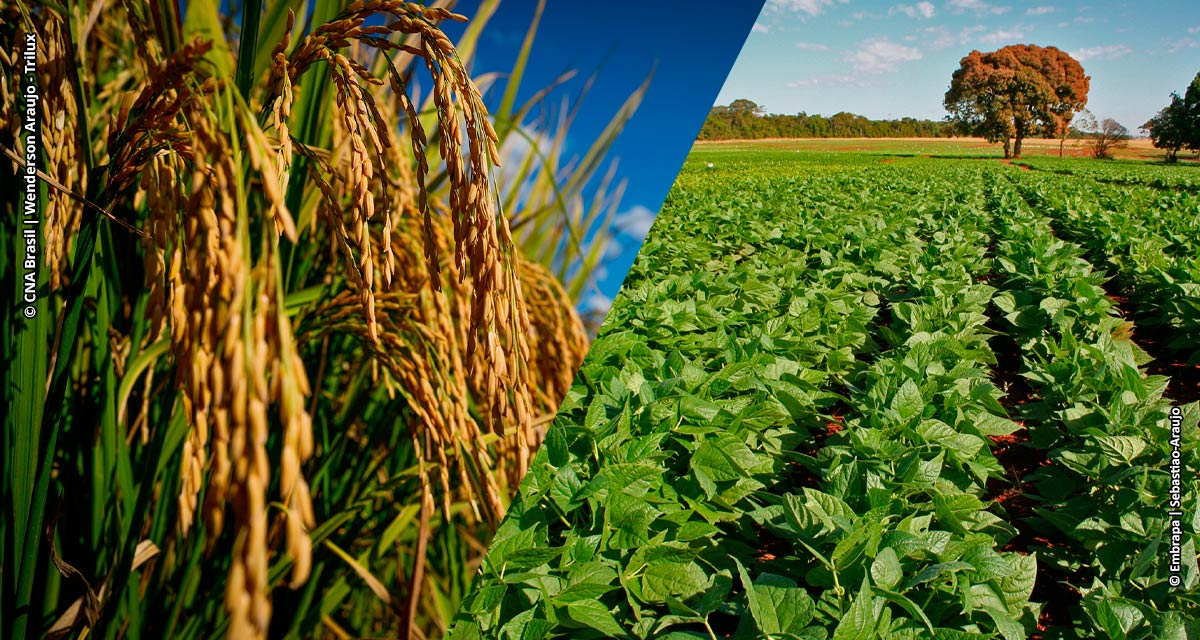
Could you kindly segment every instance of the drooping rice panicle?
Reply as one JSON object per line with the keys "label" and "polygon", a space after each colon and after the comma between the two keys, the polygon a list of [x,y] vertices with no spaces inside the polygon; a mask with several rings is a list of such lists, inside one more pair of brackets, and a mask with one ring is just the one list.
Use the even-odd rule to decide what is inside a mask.
{"label": "drooping rice panicle", "polygon": [[[43,8],[34,11],[43,95],[45,160],[48,188],[46,252],[51,295],[65,299],[74,273],[85,273],[78,347],[67,370],[67,401],[86,410],[70,415],[65,428],[73,443],[53,460],[70,509],[89,499],[107,509],[62,538],[67,555],[89,543],[96,558],[71,575],[116,589],[121,598],[94,598],[62,613],[53,635],[105,623],[104,616],[131,608],[128,588],[197,595],[196,588],[223,588],[225,613],[178,604],[172,626],[191,616],[225,625],[227,637],[264,638],[273,626],[272,590],[285,586],[311,591],[313,577],[329,580],[330,533],[319,528],[332,509],[356,510],[319,494],[331,482],[318,471],[331,458],[347,460],[375,428],[337,395],[350,390],[372,407],[394,407],[406,448],[366,456],[414,468],[334,481],[413,489],[396,503],[417,505],[415,531],[394,544],[391,582],[377,581],[355,560],[362,548],[339,555],[409,630],[436,606],[440,535],[463,535],[463,553],[481,553],[476,537],[497,523],[583,353],[578,316],[551,276],[516,251],[494,184],[497,137],[478,91],[439,22],[464,19],[443,9],[390,0],[351,3],[338,15],[313,21],[276,10],[279,22],[258,32],[261,52],[247,83],[232,74],[243,53],[222,27],[170,14],[170,6],[124,1]],[[104,227],[94,253],[76,255],[81,228],[100,213]],[[143,563],[127,553],[152,540],[164,566],[122,576]],[[94,468],[100,480],[80,497],[69,494],[76,471]],[[0,78],[0,97],[15,97],[14,73]],[[5,129],[16,124],[12,99],[0,107]],[[419,91],[432,91],[429,113],[417,106]],[[110,540],[119,529],[147,540]],[[0,65],[10,70],[18,61],[5,49]],[[329,428],[349,425],[330,442]]]}

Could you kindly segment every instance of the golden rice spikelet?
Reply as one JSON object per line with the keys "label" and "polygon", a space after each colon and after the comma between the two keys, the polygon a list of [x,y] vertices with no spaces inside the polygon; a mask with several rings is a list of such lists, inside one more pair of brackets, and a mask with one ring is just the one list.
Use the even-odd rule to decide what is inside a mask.
{"label": "golden rice spikelet", "polygon": [[[67,24],[54,13],[47,13],[38,42],[38,64],[42,121],[40,131],[44,157],[44,171],[60,185],[78,194],[86,193],[87,185],[83,154],[79,151],[78,113],[77,96],[70,76],[76,61],[70,58],[71,51]],[[51,290],[59,290],[67,273],[68,239],[74,237],[82,219],[82,203],[57,188],[47,190],[47,203],[43,228],[46,249],[45,257]]]}
{"label": "golden rice spikelet", "polygon": [[[270,613],[268,568],[266,490],[270,482],[270,466],[265,446],[269,435],[267,410],[270,398],[263,364],[269,361],[270,351],[266,333],[266,308],[269,304],[266,294],[260,290],[253,303],[246,308],[244,317],[250,327],[248,339],[240,345],[247,357],[241,358],[242,369],[240,373],[248,379],[248,403],[246,407],[246,421],[233,423],[230,441],[230,451],[233,462],[233,510],[238,519],[239,533],[234,548],[231,576],[238,572],[243,581],[228,580],[226,587],[227,597],[248,605],[231,614],[231,637],[265,638],[269,624]],[[246,636],[234,636],[232,628],[246,629]]]}
{"label": "golden rice spikelet", "polygon": [[238,115],[241,121],[241,130],[245,137],[242,142],[250,157],[252,168],[259,172],[263,189],[275,227],[276,233],[285,237],[294,242],[297,238],[297,232],[294,221],[286,205],[285,198],[283,177],[286,172],[286,162],[270,145],[265,134],[247,110],[239,110]]}
{"label": "golden rice spikelet", "polygon": [[[184,443],[181,492],[178,497],[181,532],[187,534],[198,512],[203,513],[210,545],[220,535],[231,503],[238,533],[226,588],[231,637],[265,637],[270,618],[266,492],[273,472],[266,448],[270,425],[268,409],[278,405],[286,443],[280,461],[288,553],[294,557],[293,583],[305,580],[312,560],[308,531],[315,523],[309,492],[300,469],[312,453],[311,419],[302,405],[309,390],[302,363],[294,347],[289,322],[278,300],[277,235],[295,235],[294,224],[283,202],[278,158],[270,149],[264,134],[243,104],[234,115],[235,131],[222,130],[202,100],[165,107],[144,92],[117,120],[146,134],[135,139],[126,133],[114,133],[114,156],[132,164],[114,164],[116,176],[138,177],[144,189],[150,233],[145,236],[151,290],[162,286],[171,321],[171,351],[191,428]],[[267,202],[262,220],[252,220],[242,200],[246,193],[237,141],[241,141]],[[218,95],[217,103],[232,104],[229,84],[210,80],[196,88],[174,78],[171,85],[183,96]],[[141,168],[134,163],[159,154],[146,155],[145,144],[152,150],[159,144],[180,154],[185,163],[178,167],[164,156]],[[251,224],[276,231],[261,234],[263,246],[254,262],[248,246]],[[186,127],[191,139],[186,148],[172,144],[175,127]],[[184,195],[162,187],[162,181],[188,185]]]}
{"label": "golden rice spikelet", "polygon": [[291,42],[291,36],[295,20],[295,13],[289,9],[283,38],[273,50],[271,56],[272,71],[271,76],[277,84],[274,97],[271,103],[271,123],[278,137],[277,164],[280,169],[278,179],[279,190],[283,191],[289,182],[293,151],[289,122],[294,96],[288,58],[286,54]]}
{"label": "golden rice spikelet", "polygon": [[[471,277],[474,301],[466,345],[468,367],[484,376],[482,403],[489,431],[504,433],[506,424],[516,425],[515,437],[523,443],[519,450],[531,446],[532,404],[525,361],[529,356],[527,313],[522,302],[519,269],[506,221],[497,211],[491,177],[496,158],[496,135],[486,117],[481,97],[459,60],[452,44],[433,22],[461,18],[447,11],[390,0],[354,2],[334,20],[315,29],[299,41],[285,63],[273,65],[274,73],[289,75],[276,81],[280,93],[312,64],[325,61],[337,97],[334,145],[329,164],[330,176],[345,189],[320,187],[325,199],[322,216],[333,226],[332,241],[347,262],[349,279],[357,291],[367,319],[367,332],[372,340],[379,340],[376,300],[378,291],[387,289],[393,269],[390,238],[392,200],[381,198],[385,231],[374,240],[370,229],[376,218],[376,199],[371,197],[372,189],[387,191],[385,155],[391,146],[371,87],[381,84],[362,64],[338,50],[356,43],[421,56],[431,77],[439,131],[440,157],[446,168],[450,217],[454,230],[453,255],[459,278]],[[439,291],[441,266],[424,180],[429,168],[424,148],[427,140],[400,74],[389,63],[388,74],[398,107],[390,111],[408,115],[410,140],[417,165],[418,209],[425,221],[425,249],[430,286]],[[366,27],[365,20],[374,13],[386,13],[395,19],[385,25]],[[420,35],[419,47],[411,47],[386,38],[398,34]],[[523,451],[517,472],[522,474],[527,465],[528,453]],[[482,357],[476,359],[477,345],[482,346]]]}
{"label": "golden rice spikelet", "polygon": [[569,390],[588,345],[586,330],[570,299],[555,276],[540,264],[522,258],[521,276],[530,320],[529,344],[533,357],[533,374],[538,383],[532,387],[536,390],[536,399],[541,412],[552,415],[557,411],[558,404]]}
{"label": "golden rice spikelet", "polygon": [[242,444],[250,417],[248,407],[255,394],[245,371],[255,369],[254,353],[248,350],[246,309],[252,290],[247,252],[237,231],[237,213],[231,205],[236,197],[233,192],[237,168],[232,165],[229,141],[221,132],[210,130],[210,122],[198,114],[192,123],[196,153],[194,158],[198,172],[208,173],[208,179],[195,184],[201,188],[195,240],[187,242],[187,265],[204,265],[200,271],[211,274],[210,281],[201,280],[193,269],[189,268],[189,309],[206,309],[204,314],[194,314],[192,329],[198,338],[197,345],[204,357],[187,372],[197,381],[190,385],[208,393],[193,397],[193,433],[200,432],[208,425],[201,422],[211,411],[213,432],[210,447],[212,466],[203,508],[210,542],[222,531],[227,500],[232,493],[236,500],[237,484],[245,481],[235,470],[243,452],[235,448]]}
{"label": "golden rice spikelet", "polygon": [[356,267],[361,283],[361,300],[367,315],[369,333],[373,340],[377,338],[374,295],[374,273],[369,224],[374,215],[374,198],[371,192],[371,186],[375,173],[374,160],[379,156],[370,154],[367,145],[367,138],[375,134],[375,125],[371,122],[364,103],[362,89],[354,79],[354,72],[345,57],[333,52],[329,56],[331,66],[337,67],[332,73],[345,133],[350,149],[348,184],[350,189],[349,217],[351,226],[348,234],[358,254]]}
{"label": "golden rice spikelet", "polygon": [[[17,116],[18,97],[21,90],[17,80],[20,76],[17,70],[19,55],[15,48],[0,47],[0,128],[5,136],[17,137],[21,123],[21,118]],[[16,175],[20,168],[18,161],[5,155],[0,158],[0,162],[10,163],[12,174]],[[0,9],[0,12],[7,11],[6,18],[17,16],[17,7]],[[24,36],[19,32],[15,36],[19,42]]]}
{"label": "golden rice spikelet", "polygon": [[[287,551],[294,561],[291,585],[297,587],[307,580],[311,566],[312,543],[307,532],[316,525],[309,487],[302,473],[302,465],[313,455],[314,449],[311,418],[304,405],[304,399],[311,393],[303,362],[296,348],[289,319],[279,297],[277,287],[278,277],[276,260],[263,260],[262,305],[255,315],[264,319],[266,360],[274,363],[267,400],[278,405],[284,434],[280,463],[280,495],[287,508],[285,514]],[[264,239],[264,251],[275,258],[274,239]]]}
{"label": "golden rice spikelet", "polygon": [[[167,247],[171,247],[173,235],[177,231],[174,217],[167,215],[152,215],[147,218],[145,232],[140,239],[143,250],[143,266],[148,296],[146,313],[150,320],[149,337],[157,337],[161,332],[167,319],[168,309],[167,305],[170,283],[179,282],[182,255],[177,247],[172,254],[171,272],[168,272]],[[177,175],[178,156],[160,155],[150,160],[140,177],[140,190],[145,194],[147,210],[153,212],[167,212],[184,210]]]}
{"label": "golden rice spikelet", "polygon": [[[468,357],[474,366],[484,366],[486,394],[483,399],[488,412],[490,430],[503,435],[506,422],[516,426],[518,439],[526,439],[533,423],[525,365],[529,352],[523,337],[529,326],[523,303],[517,262],[506,220],[496,209],[496,197],[489,179],[496,160],[496,134],[487,120],[480,95],[456,59],[452,44],[439,32],[422,39],[426,65],[435,80],[433,95],[441,131],[441,153],[446,164],[450,186],[449,204],[455,232],[455,262],[461,273],[465,271],[464,259],[468,261],[474,300],[467,346]],[[457,94],[462,112],[468,149],[469,175],[462,163],[463,132],[452,104],[452,94]],[[518,473],[523,474],[527,466],[527,452],[520,454]],[[484,362],[473,358],[481,338]]]}
{"label": "golden rice spikelet", "polygon": [[180,47],[169,59],[148,71],[148,79],[132,102],[126,101],[118,112],[109,129],[107,148],[110,157],[107,193],[121,193],[132,184],[146,162],[158,152],[170,149],[179,151],[187,148],[188,133],[179,127],[177,118],[196,92],[207,93],[214,89],[215,83],[211,78],[197,88],[195,71],[199,62],[212,46],[210,42],[197,40]]}

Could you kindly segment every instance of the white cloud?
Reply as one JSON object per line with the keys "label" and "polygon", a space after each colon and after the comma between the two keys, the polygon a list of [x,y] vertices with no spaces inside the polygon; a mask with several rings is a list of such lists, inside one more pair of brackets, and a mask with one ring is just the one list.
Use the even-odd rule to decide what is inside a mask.
{"label": "white cloud", "polygon": [[829,47],[827,45],[816,43],[798,42],[794,44],[797,49],[807,51],[828,51]]}
{"label": "white cloud", "polygon": [[1011,10],[1011,7],[993,5],[982,0],[948,0],[947,5],[955,13],[961,14],[966,11],[971,11],[980,14],[991,13],[989,14],[1000,15],[1006,13]]}
{"label": "white cloud", "polygon": [[777,11],[783,11],[802,12],[812,16],[820,15],[827,7],[834,5],[834,0],[768,0],[767,6]]}
{"label": "white cloud", "polygon": [[653,223],[656,216],[655,212],[642,205],[634,205],[634,206],[616,215],[613,224],[619,232],[640,241],[645,239]]}
{"label": "white cloud", "polygon": [[987,27],[983,25],[975,25],[973,26],[965,27],[961,30],[958,38],[960,43],[965,44],[972,39],[975,34],[987,31]]}
{"label": "white cloud", "polygon": [[1196,34],[1200,33],[1200,26],[1195,26],[1187,29],[1188,34]]}
{"label": "white cloud", "polygon": [[580,306],[580,310],[587,314],[607,315],[613,302],[612,299],[599,292],[594,292],[584,299]]}
{"label": "white cloud", "polygon": [[610,237],[605,244],[604,257],[605,261],[615,260],[617,258],[625,251],[624,245],[615,238]]}
{"label": "white cloud", "polygon": [[940,26],[928,27],[922,30],[928,48],[935,51],[945,49],[959,44],[959,39],[950,34],[944,26]]}
{"label": "white cloud", "polygon": [[920,51],[915,48],[891,42],[885,37],[869,39],[863,42],[860,49],[849,56],[847,60],[852,63],[854,69],[862,73],[877,74],[893,72],[897,71],[900,64],[917,60],[922,58]]}
{"label": "white cloud", "polygon": [[502,160],[508,158],[523,158],[528,156],[535,147],[542,153],[547,153],[552,149],[553,139],[545,133],[532,126],[521,125],[518,132],[508,136],[498,151]]}
{"label": "white cloud", "polygon": [[880,88],[888,85],[877,77],[861,77],[849,74],[821,74],[788,83],[788,88],[807,88],[811,87],[828,88]]}
{"label": "white cloud", "polygon": [[532,173],[522,169],[520,160],[535,155],[534,149],[544,157],[548,156],[553,152],[554,142],[552,137],[533,126],[521,125],[506,138],[498,150],[501,164],[498,170],[497,183],[504,185],[517,184],[518,204],[524,203],[530,191],[536,172]]}
{"label": "white cloud", "polygon": [[925,29],[937,37],[931,44],[931,48],[940,49],[957,44],[962,45],[976,44],[985,45],[1013,44],[1026,37],[1028,27],[1016,26],[1011,28],[988,31],[988,27],[981,25],[967,26],[960,30],[957,36],[953,36],[940,27]]}
{"label": "white cloud", "polygon": [[1073,19],[1075,23],[1084,24],[1088,24],[1093,23],[1097,20],[1093,17],[1085,16],[1079,16]]}
{"label": "white cloud", "polygon": [[873,12],[862,10],[851,13],[850,17],[854,20],[860,21],[870,19],[882,19],[886,17],[886,15],[882,13]]}
{"label": "white cloud", "polygon": [[769,31],[768,27],[758,22],[755,22],[752,27],[752,32],[757,33],[768,33]]}
{"label": "white cloud", "polygon": [[1133,52],[1129,46],[1122,44],[1116,45],[1107,45],[1084,48],[1070,52],[1070,55],[1079,61],[1094,60],[1110,60],[1118,58]]}
{"label": "white cloud", "polygon": [[931,19],[935,14],[935,8],[933,4],[927,1],[923,1],[912,5],[896,5],[889,10],[889,14],[902,13],[912,18],[916,18]]}
{"label": "white cloud", "polygon": [[998,45],[1003,43],[1012,44],[1025,37],[1025,32],[1018,27],[1013,29],[1001,29],[979,36],[977,40],[984,43],[992,45]]}
{"label": "white cloud", "polygon": [[1054,6],[1039,6],[1030,8],[1025,11],[1025,14],[1031,16],[1037,16],[1052,13],[1056,10]]}
{"label": "white cloud", "polygon": [[1200,45],[1194,38],[1186,37],[1168,42],[1168,53],[1176,53],[1185,49],[1195,48]]}

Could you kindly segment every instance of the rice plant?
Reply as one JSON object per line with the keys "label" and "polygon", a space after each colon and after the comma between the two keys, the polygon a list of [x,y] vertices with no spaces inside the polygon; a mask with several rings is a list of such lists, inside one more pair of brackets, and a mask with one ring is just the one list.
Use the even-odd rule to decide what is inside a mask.
{"label": "rice plant", "polygon": [[[6,152],[0,179],[17,192],[24,141],[22,46],[35,40],[41,165],[36,188],[43,219],[35,317],[4,313],[5,416],[0,637],[440,637],[470,581],[480,554],[575,373],[588,340],[562,279],[578,294],[603,247],[582,237],[610,219],[621,189],[607,181],[588,203],[582,188],[600,168],[606,147],[641,96],[637,91],[582,162],[562,166],[556,151],[523,164],[512,181],[541,186],[518,198],[495,170],[505,138],[517,134],[533,103],[517,108],[507,92],[497,115],[490,117],[466,63],[497,2],[484,2],[456,47],[439,25],[462,20],[445,2],[250,0],[227,14],[216,0],[147,0],[18,2],[0,7],[0,146]],[[18,300],[22,266],[13,249],[0,258],[8,300]],[[19,201],[6,197],[2,236],[12,248],[21,242]],[[528,225],[515,241],[510,218]]]}

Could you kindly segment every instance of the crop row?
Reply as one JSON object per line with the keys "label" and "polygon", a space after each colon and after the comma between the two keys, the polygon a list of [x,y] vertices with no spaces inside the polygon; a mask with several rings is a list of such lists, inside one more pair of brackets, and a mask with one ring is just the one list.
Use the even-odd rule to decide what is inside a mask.
{"label": "crop row", "polygon": [[[818,412],[839,399],[823,389],[829,377],[848,374],[863,353],[876,348],[865,339],[878,301],[867,294],[869,279],[844,260],[807,248],[803,237],[766,224],[750,229],[714,219],[705,225],[699,241],[673,243],[651,240],[583,365],[581,373],[485,559],[479,586],[454,631],[455,637],[547,637],[652,636],[721,624],[716,615],[740,574],[729,550],[752,562],[754,535],[731,539],[728,533],[752,506],[748,500],[784,472],[784,452],[812,437],[806,428],[822,425]],[[818,234],[843,222],[833,217],[808,227]],[[812,600],[797,603],[789,616],[802,618]],[[741,599],[743,617],[752,618],[745,596]],[[798,283],[785,290],[778,282]]]}
{"label": "crop row", "polygon": [[1162,190],[1200,192],[1200,173],[1191,168],[1158,165],[1140,162],[1111,162],[1107,163],[1066,161],[1045,157],[1022,159],[1020,165],[1043,172],[1052,173],[1068,177],[1075,184],[1094,185],[1098,183],[1122,187],[1149,187]]}
{"label": "crop row", "polygon": [[[832,612],[825,624],[834,628],[834,637],[871,638],[974,637],[996,635],[1011,639],[1026,637],[1037,617],[1038,607],[1029,602],[1036,574],[1035,558],[997,551],[1017,533],[987,508],[982,498],[989,480],[1003,477],[1003,470],[987,448],[987,436],[1010,434],[1018,425],[1004,418],[998,400],[1003,393],[990,382],[987,369],[996,361],[988,345],[985,312],[994,290],[977,279],[963,264],[982,264],[988,238],[978,230],[953,224],[925,230],[936,218],[896,216],[910,237],[893,260],[864,264],[864,269],[888,271],[905,290],[887,300],[885,312],[891,318],[878,329],[890,347],[844,391],[847,402],[844,428],[828,439],[814,461],[822,476],[818,489],[782,493],[783,509],[750,514],[790,546],[791,555],[778,564],[787,575],[805,575],[808,590],[821,589],[817,608]],[[949,241],[958,255],[976,259],[957,262],[928,246],[926,239]],[[850,598],[842,583],[862,584]],[[960,223],[963,219],[945,218],[941,222]]]}
{"label": "crop row", "polygon": [[[1200,612],[1200,576],[1197,572],[1195,540],[1200,524],[1196,501],[1200,493],[1200,466],[1195,463],[1197,404],[1173,409],[1162,397],[1168,380],[1161,376],[1145,376],[1140,367],[1148,358],[1131,339],[1132,324],[1121,318],[1102,286],[1106,278],[1084,259],[1081,247],[1055,237],[1047,219],[1029,208],[1013,189],[998,185],[992,190],[998,236],[997,263],[1005,289],[995,297],[1006,332],[1020,345],[1022,376],[1028,380],[1032,401],[1019,408],[1028,430],[1027,451],[1046,462],[1023,480],[1036,507],[1024,523],[1043,543],[1034,545],[1040,562],[1058,586],[1047,590],[1078,602],[1046,637],[1113,638],[1185,638],[1198,633],[1195,620]],[[1171,416],[1174,411],[1182,428],[1174,446],[1180,450],[1182,493],[1179,518],[1170,518],[1172,437]],[[1184,561],[1175,572],[1181,584],[1171,586],[1171,565]],[[1179,519],[1178,538],[1172,539],[1172,519]]]}
{"label": "crop row", "polygon": [[1116,290],[1128,297],[1140,325],[1165,334],[1164,346],[1182,354],[1178,359],[1188,359],[1200,345],[1200,195],[1081,183],[1058,177],[1022,177],[1021,192],[1034,208],[1050,218],[1063,237],[1084,245],[1090,260],[1113,271],[1117,277]]}
{"label": "crop row", "polygon": [[[506,520],[490,547],[477,588],[453,632],[456,637],[714,637],[718,631],[740,637],[780,634],[843,638],[965,636],[973,632],[1022,638],[1038,616],[1028,600],[1036,567],[1034,559],[997,550],[1016,533],[981,501],[988,480],[1002,471],[988,451],[986,436],[1015,431],[997,401],[1001,393],[988,379],[986,311],[993,289],[976,282],[989,265],[976,194],[966,189],[940,207],[929,206],[931,185],[839,177],[818,184],[771,180],[736,194],[707,189],[715,182],[677,193],[646,246]],[[863,215],[863,200],[888,215]],[[762,215],[763,201],[776,206],[775,216]]]}

